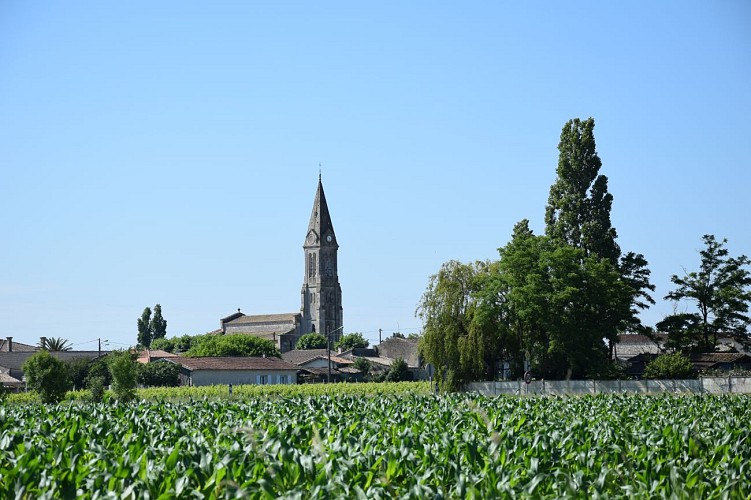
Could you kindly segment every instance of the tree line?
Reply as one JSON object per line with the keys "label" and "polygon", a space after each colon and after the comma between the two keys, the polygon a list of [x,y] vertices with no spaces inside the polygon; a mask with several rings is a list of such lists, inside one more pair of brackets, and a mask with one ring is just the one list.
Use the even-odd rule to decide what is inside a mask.
{"label": "tree line", "polygon": [[[451,390],[470,380],[492,380],[505,368],[507,376],[518,377],[527,371],[548,378],[618,377],[622,371],[613,358],[613,348],[621,332],[653,334],[655,329],[642,324],[638,313],[655,303],[648,262],[642,253],[621,250],[617,242],[617,232],[610,220],[613,196],[608,192],[608,178],[600,172],[602,163],[596,150],[593,119],[572,119],[565,124],[560,137],[557,177],[550,189],[545,215],[545,235],[534,235],[527,218],[514,225],[510,241],[499,249],[498,260],[469,263],[447,261],[430,280],[416,311],[423,322],[422,355],[435,366],[439,387]],[[724,245],[727,243],[705,234],[700,271],[671,277],[677,288],[664,298],[674,301],[692,300],[698,307],[698,313],[673,313],[655,326],[659,331],[668,333],[672,347],[679,350],[713,350],[719,334],[729,334],[748,342],[748,304],[751,298],[747,256],[731,257]]]}
{"label": "tree line", "polygon": [[135,361],[136,352],[128,351],[112,351],[106,356],[94,359],[76,358],[64,361],[57,358],[45,349],[34,354],[24,362],[23,369],[29,389],[36,391],[44,403],[57,403],[64,399],[67,392],[71,390],[89,390],[88,398],[94,402],[101,402],[105,396],[105,388],[111,387],[114,399],[123,402],[129,401],[135,398],[135,390],[138,384],[145,386],[177,386],[179,381],[179,366],[173,363],[163,362],[142,364]]}

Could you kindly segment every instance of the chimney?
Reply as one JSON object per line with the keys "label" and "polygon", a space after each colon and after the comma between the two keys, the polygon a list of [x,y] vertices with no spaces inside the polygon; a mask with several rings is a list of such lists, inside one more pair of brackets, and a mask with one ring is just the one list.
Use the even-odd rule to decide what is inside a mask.
{"label": "chimney", "polygon": [[13,345],[12,341],[13,337],[12,336],[8,336],[7,338],[8,352],[12,352]]}

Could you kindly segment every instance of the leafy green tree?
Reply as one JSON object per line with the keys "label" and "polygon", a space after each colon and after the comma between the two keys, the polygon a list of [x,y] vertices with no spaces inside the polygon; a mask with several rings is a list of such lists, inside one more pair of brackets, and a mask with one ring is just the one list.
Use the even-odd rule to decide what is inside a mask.
{"label": "leafy green tree", "polygon": [[66,392],[72,388],[72,383],[65,364],[51,355],[48,350],[41,350],[30,357],[23,363],[23,371],[27,381],[28,386],[39,393],[43,402],[48,403],[57,403],[64,399]]}
{"label": "leafy green tree", "polygon": [[[617,233],[611,222],[612,195],[608,191],[608,178],[600,173],[602,162],[597,153],[594,135],[594,120],[590,118],[584,121],[577,119],[569,120],[563,127],[558,148],[559,154],[556,180],[551,187],[545,214],[546,233],[555,243],[568,245],[584,250],[584,257],[598,256],[606,259],[619,268],[621,279],[631,287],[631,314],[623,318],[618,328],[622,331],[635,331],[647,333],[639,317],[639,312],[655,303],[650,293],[654,291],[654,286],[649,282],[650,273],[647,262],[643,255],[630,252],[623,256],[616,241]],[[611,355],[613,342],[609,342]]]}
{"label": "leafy green tree", "polygon": [[173,387],[179,385],[179,373],[180,369],[178,365],[172,362],[160,361],[149,363],[139,365],[138,378],[138,382],[143,385],[148,387],[159,386]]}
{"label": "leafy green tree", "polygon": [[155,350],[162,350],[170,353],[175,351],[175,338],[159,338],[155,339],[151,342],[150,349]]}
{"label": "leafy green tree", "polygon": [[70,351],[72,348],[68,340],[61,338],[49,337],[45,337],[42,343],[40,343],[40,348],[51,352]]}
{"label": "leafy green tree", "polygon": [[89,391],[89,395],[88,400],[93,403],[99,403],[103,401],[105,392],[105,381],[104,377],[100,376],[95,376],[87,379],[87,387]]}
{"label": "leafy green tree", "polygon": [[90,387],[90,381],[94,378],[101,378],[105,387],[112,383],[110,372],[106,357],[102,357],[94,360],[90,363],[85,383],[85,387]]}
{"label": "leafy green tree", "polygon": [[246,334],[232,334],[228,335],[208,335],[204,336],[185,353],[185,356],[192,357],[217,356],[272,356],[279,357],[281,356],[273,341]]}
{"label": "leafy green tree", "polygon": [[535,237],[528,228],[525,220],[516,226],[512,242],[500,250],[499,272],[505,287],[503,295],[507,323],[510,331],[505,343],[512,354],[521,355],[532,364],[534,370],[550,378],[581,378],[592,372],[603,371],[607,362],[607,350],[603,340],[616,340],[619,325],[630,315],[630,286],[622,280],[618,268],[608,260],[595,255],[587,256],[582,249],[559,243],[547,237]]}
{"label": "leafy green tree", "polygon": [[590,118],[584,121],[577,118],[567,122],[563,127],[558,148],[559,156],[557,171],[557,179],[551,187],[545,215],[546,234],[553,239],[584,250],[586,256],[594,254],[608,259],[615,265],[620,255],[620,250],[616,242],[617,234],[611,223],[610,214],[613,198],[608,191],[608,178],[599,173],[602,163],[597,153],[594,135],[594,119]]}
{"label": "leafy green tree", "polygon": [[198,344],[205,336],[203,335],[197,335],[193,336],[189,335],[181,335],[183,336],[168,338],[155,338],[152,342],[150,348],[153,349],[163,350],[172,353],[186,352],[194,345]]}
{"label": "leafy green tree", "polygon": [[630,331],[644,334],[648,334],[652,331],[642,324],[638,315],[642,311],[655,304],[655,302],[650,292],[654,292],[655,287],[650,281],[651,272],[648,268],[648,263],[642,254],[637,254],[633,252],[629,252],[622,256],[618,266],[622,279],[630,289],[630,313],[619,327],[619,331]]}
{"label": "leafy green tree", "polygon": [[319,333],[310,333],[301,336],[297,342],[295,348],[299,350],[321,349],[327,347],[327,337]]}
{"label": "leafy green tree", "polygon": [[82,390],[86,385],[86,378],[88,377],[91,361],[87,358],[74,358],[64,361],[66,367],[71,379],[74,390]]}
{"label": "leafy green tree", "polygon": [[386,373],[384,380],[388,382],[395,382],[406,381],[411,380],[411,375],[408,369],[408,365],[404,360],[400,358],[396,358]]}
{"label": "leafy green tree", "polygon": [[346,334],[341,337],[339,341],[335,344],[335,348],[345,351],[355,348],[366,348],[369,346],[369,342],[363,337],[362,333],[354,332],[355,333]]}
{"label": "leafy green tree", "polygon": [[424,335],[420,343],[420,350],[425,359],[436,367],[436,380],[441,390],[447,391],[456,390],[463,382],[472,379],[471,374],[467,373],[466,353],[462,364],[462,350],[468,347],[465,342],[470,333],[470,325],[475,308],[475,302],[472,294],[476,289],[478,272],[485,267],[485,263],[466,264],[456,261],[449,261],[443,265],[437,274],[430,277],[428,287],[417,308],[417,315],[422,319]]}
{"label": "leafy green tree", "polygon": [[146,348],[150,347],[152,339],[151,318],[152,310],[148,307],[146,307],[141,316],[137,321],[138,334],[137,338],[138,344]]}
{"label": "leafy green tree", "polygon": [[644,378],[651,379],[683,379],[696,378],[691,361],[681,353],[662,354],[646,365],[644,373]]}
{"label": "leafy green tree", "polygon": [[676,302],[686,301],[691,302],[697,307],[698,311],[694,313],[679,313],[667,317],[656,325],[659,330],[668,332],[677,347],[707,351],[714,351],[719,333],[732,335],[744,342],[748,342],[748,326],[751,320],[748,314],[749,303],[751,299],[751,275],[747,267],[751,262],[745,255],[731,257],[725,246],[728,240],[717,241],[714,235],[703,235],[705,248],[699,252],[701,259],[699,271],[686,272],[683,276],[673,275],[670,280],[678,287],[666,295],[664,299]]}
{"label": "leafy green tree", "polygon": [[363,377],[368,378],[370,375],[372,364],[368,359],[359,357],[354,360],[353,367],[360,371],[362,373]]}
{"label": "leafy green tree", "polygon": [[153,316],[150,321],[149,326],[151,334],[151,340],[160,339],[166,337],[167,322],[162,315],[162,309],[160,304],[156,304],[153,311]]}
{"label": "leafy green tree", "polygon": [[137,376],[138,370],[137,364],[130,352],[126,351],[113,351],[108,356],[108,366],[112,381],[112,389],[118,402],[125,403],[134,400],[136,397]]}

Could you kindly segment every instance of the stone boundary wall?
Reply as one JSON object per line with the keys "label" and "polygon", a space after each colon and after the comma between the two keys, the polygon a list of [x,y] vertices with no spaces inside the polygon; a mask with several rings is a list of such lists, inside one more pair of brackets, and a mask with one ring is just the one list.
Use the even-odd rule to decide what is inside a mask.
{"label": "stone boundary wall", "polygon": [[751,377],[703,377],[698,379],[682,380],[584,380],[556,381],[534,380],[527,385],[522,379],[517,381],[473,382],[468,384],[467,392],[478,392],[484,395],[574,395],[590,394],[631,393],[653,394],[660,393],[699,393],[722,394],[732,393],[745,394],[751,394]]}

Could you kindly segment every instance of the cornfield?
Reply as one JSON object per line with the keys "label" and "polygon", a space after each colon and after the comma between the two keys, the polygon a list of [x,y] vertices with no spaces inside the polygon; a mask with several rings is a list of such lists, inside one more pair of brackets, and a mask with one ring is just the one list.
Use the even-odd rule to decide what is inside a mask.
{"label": "cornfield", "polygon": [[751,498],[751,397],[725,396],[663,396],[615,395],[572,398],[488,398],[472,395],[439,396],[404,393],[369,396],[351,394],[173,401],[155,400],[126,405],[67,403],[58,405],[16,404],[0,407],[0,498],[255,498],[532,497],[536,498],[605,497]]}

